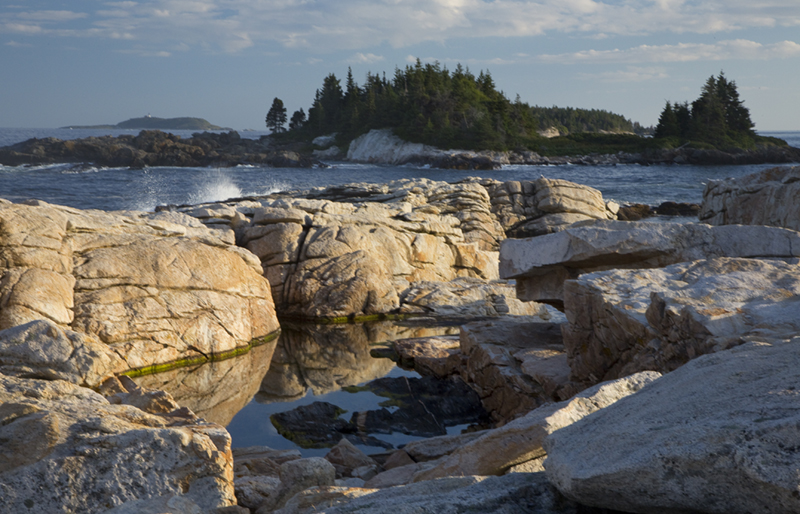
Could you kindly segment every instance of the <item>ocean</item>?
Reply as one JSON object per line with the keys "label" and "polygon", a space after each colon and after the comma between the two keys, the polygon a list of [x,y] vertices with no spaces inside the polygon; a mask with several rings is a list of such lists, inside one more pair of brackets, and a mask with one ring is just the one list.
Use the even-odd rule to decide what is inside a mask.
{"label": "ocean", "polygon": [[[700,203],[704,186],[710,180],[736,177],[775,166],[770,164],[733,166],[651,165],[584,166],[580,165],[550,166],[511,165],[490,171],[469,171],[443,170],[426,167],[359,164],[344,162],[328,162],[329,166],[309,169],[239,166],[232,168],[189,168],[159,167],[139,169],[95,167],[86,165],[61,164],[41,166],[0,166],[0,197],[15,202],[32,199],[84,209],[153,211],[157,205],[204,203],[245,196],[258,196],[280,191],[359,182],[381,183],[403,178],[423,178],[451,182],[474,176],[501,180],[531,180],[541,176],[567,180],[597,188],[607,200],[614,200],[621,204],[638,203],[657,205],[665,201]],[[10,145],[31,138],[57,137],[63,140],[105,135],[138,134],[136,130],[53,129],[7,129],[0,129],[0,146]],[[762,134],[786,139],[792,146],[800,147],[800,131],[787,132],[766,132]],[[247,131],[239,133],[242,137],[257,138],[267,132]],[[190,138],[192,131],[174,131],[178,135]]]}

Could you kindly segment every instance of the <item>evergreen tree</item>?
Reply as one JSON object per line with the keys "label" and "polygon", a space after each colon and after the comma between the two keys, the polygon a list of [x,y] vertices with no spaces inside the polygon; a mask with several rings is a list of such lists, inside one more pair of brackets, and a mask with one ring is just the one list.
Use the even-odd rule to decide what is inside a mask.
{"label": "evergreen tree", "polygon": [[677,125],[677,134],[682,141],[693,141],[705,143],[720,147],[734,146],[748,147],[753,145],[756,137],[748,109],[742,104],[734,81],[728,81],[721,71],[718,77],[710,76],[702,88],[700,96],[690,104],[686,101],[682,104],[667,104],[660,118],[655,137],[668,137],[676,135],[672,123],[673,116]]}
{"label": "evergreen tree", "polygon": [[289,122],[289,130],[296,130],[302,128],[306,121],[306,115],[302,108],[294,112]]}
{"label": "evergreen tree", "polygon": [[276,97],[273,101],[272,105],[266,116],[265,120],[267,128],[271,130],[272,133],[277,133],[285,131],[284,125],[287,120],[287,111],[282,101]]}
{"label": "evergreen tree", "polygon": [[656,127],[654,137],[660,138],[669,137],[680,137],[680,129],[677,117],[670,102],[668,100],[660,116]]}

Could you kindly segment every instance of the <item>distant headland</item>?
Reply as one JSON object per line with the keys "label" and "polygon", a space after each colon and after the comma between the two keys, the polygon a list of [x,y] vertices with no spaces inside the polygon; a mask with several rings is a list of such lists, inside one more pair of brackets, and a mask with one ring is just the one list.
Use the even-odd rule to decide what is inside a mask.
{"label": "distant headland", "polygon": [[149,116],[136,118],[132,118],[114,125],[102,125],[80,126],[72,125],[60,128],[69,129],[148,129],[171,130],[233,130],[231,129],[214,125],[204,119],[191,117],[167,118],[168,119]]}

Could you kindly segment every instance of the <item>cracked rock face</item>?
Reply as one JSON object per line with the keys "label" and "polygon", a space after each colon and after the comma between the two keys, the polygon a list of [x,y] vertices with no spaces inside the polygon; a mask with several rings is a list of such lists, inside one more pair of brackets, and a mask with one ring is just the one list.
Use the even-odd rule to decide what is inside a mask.
{"label": "cracked rock face", "polygon": [[573,379],[586,383],[612,379],[643,370],[672,371],[697,356],[730,348],[756,338],[768,340],[790,336],[800,330],[800,267],[776,260],[719,258],[671,265],[661,269],[608,271],[587,274],[565,284],[566,315],[569,322],[564,328],[563,333]]}
{"label": "cracked rock face", "polygon": [[209,226],[235,230],[238,243],[258,256],[271,285],[277,309],[284,315],[305,318],[330,318],[372,315],[396,311],[405,307],[406,291],[426,282],[447,282],[461,278],[490,281],[498,278],[498,247],[507,235],[535,235],[559,231],[579,220],[616,218],[616,206],[605,203],[597,190],[565,181],[541,179],[528,182],[508,182],[474,178],[453,184],[424,179],[395,181],[385,184],[352,184],[277,194],[262,198],[189,207],[180,209]]}
{"label": "cracked rock face", "polygon": [[701,221],[714,225],[765,225],[800,230],[800,205],[797,201],[800,190],[800,166],[769,169],[735,179],[709,181],[703,193],[703,200],[699,217]]}
{"label": "cracked rock face", "polygon": [[[17,378],[0,374],[0,469],[0,512],[210,512],[217,508],[235,505],[233,485],[233,460],[230,447],[230,436],[222,427],[199,420],[186,409],[163,412],[177,405],[166,395],[150,395],[153,401],[140,408],[123,404],[115,404],[90,389],[60,380],[49,381]],[[134,388],[132,394],[141,400],[147,396]]]}
{"label": "cracked rock face", "polygon": [[[200,360],[241,347],[278,329],[268,282],[261,275],[261,266],[255,256],[233,245],[232,233],[210,230],[192,218],[174,213],[108,213],[100,211],[83,211],[34,201],[27,204],[0,203],[0,330],[39,321],[53,325],[39,334],[84,350],[84,355],[104,355],[98,365],[108,374],[175,361]],[[77,382],[92,385],[103,377],[85,368],[72,376]],[[24,363],[18,359],[10,364],[30,366],[30,359]],[[7,344],[20,343],[17,339],[5,337]],[[106,345],[116,356],[96,345]]]}

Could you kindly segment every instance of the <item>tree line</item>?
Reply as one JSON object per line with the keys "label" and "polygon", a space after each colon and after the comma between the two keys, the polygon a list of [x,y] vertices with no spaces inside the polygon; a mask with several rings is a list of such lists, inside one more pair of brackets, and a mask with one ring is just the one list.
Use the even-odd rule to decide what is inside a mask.
{"label": "tree line", "polygon": [[[299,137],[311,138],[336,132],[343,142],[373,129],[392,128],[397,135],[406,140],[447,148],[508,150],[532,147],[541,137],[536,133],[539,127],[548,127],[559,108],[534,108],[520,100],[519,95],[512,101],[497,89],[490,71],[480,71],[477,75],[459,64],[451,71],[437,63],[424,64],[418,59],[415,64],[395,69],[393,76],[367,73],[365,84],[359,86],[349,68],[344,84],[332,73],[325,77],[307,114],[301,109],[292,114],[288,129]],[[568,109],[568,115],[560,118],[559,124],[569,131],[584,130],[633,131],[633,126],[624,117],[603,111]],[[276,98],[267,116],[267,126],[275,133],[282,133],[287,114],[282,102]],[[569,120],[577,115],[580,119],[580,129]]]}
{"label": "tree line", "polygon": [[[538,129],[555,128],[574,145],[586,146],[579,134],[605,132],[617,134],[628,133],[655,136],[652,140],[642,141],[633,146],[674,147],[690,142],[698,146],[751,148],[765,139],[755,134],[749,112],[739,97],[735,82],[728,80],[722,73],[707,80],[698,99],[693,102],[673,103],[667,101],[656,127],[644,127],[620,115],[605,110],[531,106],[521,101],[519,95],[512,101],[498,90],[490,73],[482,70],[476,75],[459,63],[452,72],[437,62],[424,64],[418,59],[415,64],[395,69],[393,75],[367,73],[365,83],[359,86],[349,68],[344,84],[332,72],[325,77],[307,113],[301,108],[287,118],[287,111],[280,98],[275,98],[265,120],[268,128],[275,134],[284,133],[287,120],[289,127],[287,137],[293,140],[310,140],[320,135],[336,133],[339,142],[344,143],[372,129],[391,128],[401,139],[446,148],[457,148],[479,150],[525,150],[544,151],[561,143],[546,140],[537,133]],[[633,141],[625,140],[627,145],[633,145]]]}
{"label": "tree line", "polygon": [[667,102],[660,115],[654,136],[681,144],[689,142],[702,143],[719,148],[733,147],[738,148],[749,148],[755,145],[757,139],[749,111],[740,99],[735,82],[728,80],[721,71],[717,77],[711,76],[703,86],[699,98],[692,102],[674,103]]}

